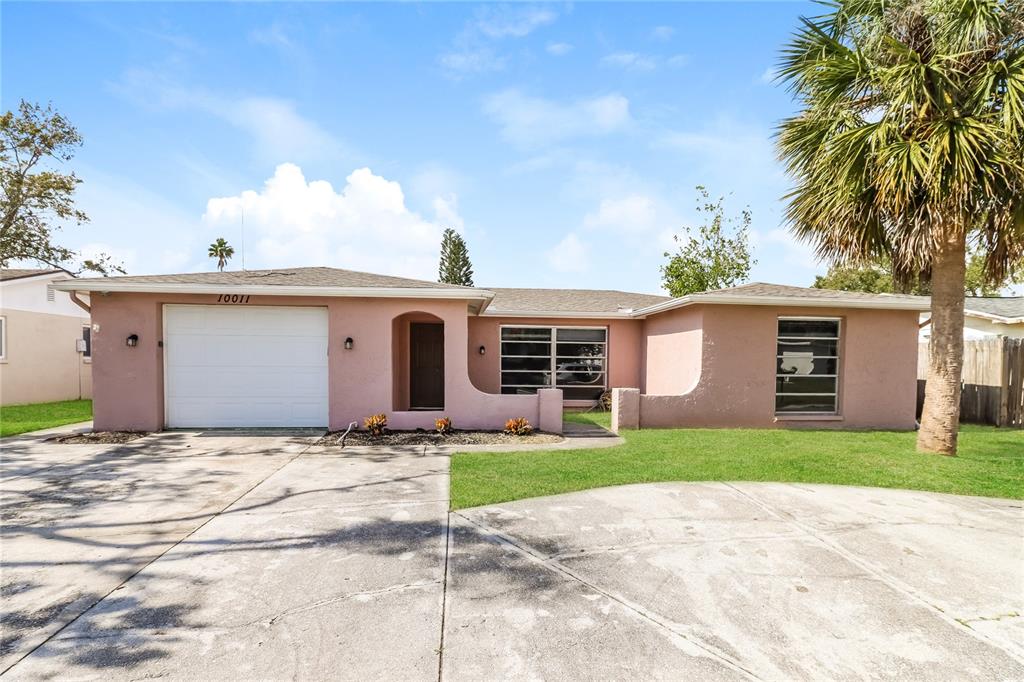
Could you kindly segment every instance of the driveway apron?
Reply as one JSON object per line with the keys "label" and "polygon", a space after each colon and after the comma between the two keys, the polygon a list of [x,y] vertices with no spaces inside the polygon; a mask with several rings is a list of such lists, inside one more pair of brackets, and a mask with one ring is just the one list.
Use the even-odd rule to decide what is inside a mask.
{"label": "driveway apron", "polygon": [[[201,434],[177,433],[44,470],[47,474],[5,481],[4,501],[14,513],[24,512],[4,542],[4,583],[12,585],[17,604],[5,599],[5,636],[11,630],[6,662],[14,679],[170,676],[179,679],[328,678],[373,676],[426,679],[437,675],[447,524],[447,458],[424,456],[422,451],[340,455],[338,450],[310,447],[310,439],[222,437],[211,447]],[[80,489],[80,501],[56,493],[69,487]],[[51,496],[61,503],[38,504]]]}

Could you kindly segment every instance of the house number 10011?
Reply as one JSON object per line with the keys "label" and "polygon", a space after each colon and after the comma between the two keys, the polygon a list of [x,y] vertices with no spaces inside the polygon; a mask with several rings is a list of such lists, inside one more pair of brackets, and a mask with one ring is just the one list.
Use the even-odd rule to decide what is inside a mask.
{"label": "house number 10011", "polygon": [[230,295],[222,294],[218,295],[217,302],[222,303],[236,304],[241,303],[248,303],[250,299],[250,295],[240,295],[236,294]]}

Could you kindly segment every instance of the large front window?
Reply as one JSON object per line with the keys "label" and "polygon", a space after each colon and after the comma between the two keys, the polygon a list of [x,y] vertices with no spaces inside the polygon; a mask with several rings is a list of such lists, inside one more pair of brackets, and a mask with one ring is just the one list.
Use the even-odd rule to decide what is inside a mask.
{"label": "large front window", "polygon": [[837,398],[838,394],[840,320],[831,318],[779,318],[778,323],[776,378],[776,413],[836,414],[838,410]]}
{"label": "large front window", "polygon": [[597,400],[606,389],[607,328],[583,327],[501,327],[501,390],[502,394],[535,393],[538,388],[556,387],[562,389],[565,400]]}

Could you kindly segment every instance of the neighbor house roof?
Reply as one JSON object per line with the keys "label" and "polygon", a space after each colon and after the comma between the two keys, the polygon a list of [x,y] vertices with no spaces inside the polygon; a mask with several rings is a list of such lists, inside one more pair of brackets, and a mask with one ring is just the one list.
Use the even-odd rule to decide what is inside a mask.
{"label": "neighbor house roof", "polygon": [[928,297],[894,294],[877,294],[820,289],[761,283],[751,283],[735,287],[691,294],[635,310],[633,315],[646,316],[695,304],[762,305],[817,307],[869,308],[907,310],[929,310],[930,304]]}
{"label": "neighbor house roof", "polygon": [[613,290],[505,288],[489,288],[495,295],[484,313],[494,317],[504,315],[511,316],[564,317],[569,316],[584,317],[588,316],[605,317],[630,317],[635,309],[671,300],[664,296],[626,292]]}
{"label": "neighbor house roof", "polygon": [[985,318],[998,323],[1009,324],[1024,324],[1024,296],[1019,297],[967,297],[965,301],[965,312],[969,315]]}
{"label": "neighbor house roof", "polygon": [[5,281],[58,273],[67,273],[63,270],[58,268],[2,268],[0,271],[0,281]]}

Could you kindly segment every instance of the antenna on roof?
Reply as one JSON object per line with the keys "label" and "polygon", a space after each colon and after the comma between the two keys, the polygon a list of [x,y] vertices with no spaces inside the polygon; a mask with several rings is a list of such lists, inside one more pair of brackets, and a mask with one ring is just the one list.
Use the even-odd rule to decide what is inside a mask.
{"label": "antenna on roof", "polygon": [[245,264],[245,235],[244,212],[244,204],[241,208],[241,245],[242,267],[243,273],[246,269]]}

